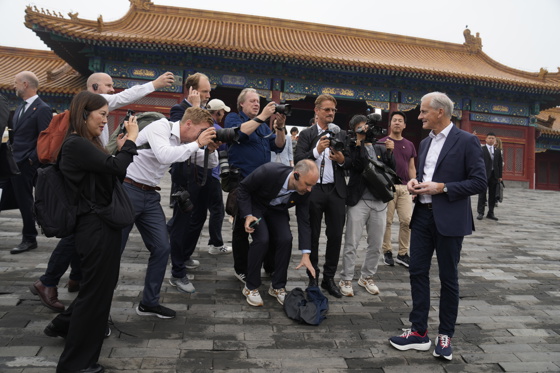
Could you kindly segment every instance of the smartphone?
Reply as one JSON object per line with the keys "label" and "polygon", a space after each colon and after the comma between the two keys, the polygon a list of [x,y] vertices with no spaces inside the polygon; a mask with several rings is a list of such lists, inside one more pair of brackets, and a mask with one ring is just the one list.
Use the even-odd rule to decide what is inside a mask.
{"label": "smartphone", "polygon": [[129,109],[120,126],[119,135],[121,134],[126,135],[127,132],[125,126],[124,127],[124,122],[129,120],[131,116],[135,115],[135,111]]}
{"label": "smartphone", "polygon": [[258,218],[257,220],[252,222],[252,224],[251,222],[249,226],[250,228],[254,228],[258,225],[262,218]]}

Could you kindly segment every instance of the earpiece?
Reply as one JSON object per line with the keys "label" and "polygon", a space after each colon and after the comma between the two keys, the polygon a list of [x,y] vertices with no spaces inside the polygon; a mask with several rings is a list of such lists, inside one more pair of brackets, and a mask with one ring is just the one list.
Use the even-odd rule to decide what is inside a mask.
{"label": "earpiece", "polygon": [[83,119],[86,120],[87,120],[87,118],[89,114],[90,113],[86,110],[84,110],[83,115]]}
{"label": "earpiece", "polygon": [[99,86],[97,83],[93,83],[92,86],[93,90],[96,91],[98,90]]}
{"label": "earpiece", "polygon": [[294,172],[294,176],[295,180],[299,180],[300,175],[299,174],[298,172]]}

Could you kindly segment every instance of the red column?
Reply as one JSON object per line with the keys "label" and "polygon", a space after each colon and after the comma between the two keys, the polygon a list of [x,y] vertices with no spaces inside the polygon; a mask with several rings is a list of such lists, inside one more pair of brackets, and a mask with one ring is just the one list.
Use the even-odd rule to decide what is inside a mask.
{"label": "red column", "polygon": [[470,119],[470,111],[466,110],[463,110],[462,113],[462,117],[460,121],[461,125],[461,129],[467,132],[472,133],[472,129]]}
{"label": "red column", "polygon": [[526,163],[527,175],[529,179],[529,189],[535,189],[535,170],[536,164],[535,166],[536,160],[536,134],[535,127],[529,126],[527,133],[527,142],[526,153],[525,157]]}

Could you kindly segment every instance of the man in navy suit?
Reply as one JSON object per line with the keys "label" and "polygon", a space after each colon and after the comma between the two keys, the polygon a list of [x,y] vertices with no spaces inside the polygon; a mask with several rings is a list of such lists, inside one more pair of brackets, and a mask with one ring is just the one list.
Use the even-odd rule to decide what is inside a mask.
{"label": "man in navy suit", "polygon": [[304,266],[315,276],[314,269],[309,258],[311,251],[311,232],[309,218],[309,193],[319,178],[319,172],[314,162],[307,160],[302,160],[294,168],[275,162],[269,162],[257,168],[242,181],[239,186],[237,199],[240,217],[244,218],[244,228],[246,232],[252,235],[252,242],[249,249],[248,256],[246,284],[243,291],[248,303],[253,306],[262,306],[263,302],[258,290],[261,283],[260,271],[270,243],[275,245],[275,266],[268,294],[276,298],[283,305],[286,294],[285,288],[292,247],[292,235],[290,230],[288,209],[296,205],[296,211],[298,230],[298,243],[303,255],[297,270]]}
{"label": "man in navy suit", "polygon": [[15,197],[21,213],[23,222],[22,242],[10,251],[11,254],[16,254],[37,248],[36,238],[38,233],[35,226],[35,221],[33,213],[33,183],[36,171],[39,166],[36,148],[39,133],[47,128],[52,118],[52,110],[37,94],[39,83],[37,76],[33,72],[27,71],[16,74],[14,85],[16,95],[24,100],[17,108],[12,119],[12,136],[11,136],[13,155],[21,174],[10,179]]}
{"label": "man in navy suit", "polygon": [[417,178],[409,181],[406,186],[409,192],[416,196],[411,225],[410,265],[409,269],[413,307],[409,317],[412,326],[401,335],[389,338],[391,345],[400,350],[415,349],[425,351],[429,350],[431,344],[428,334],[428,317],[430,306],[430,285],[429,272],[434,249],[436,250],[441,285],[439,311],[439,330],[435,342],[434,356],[452,360],[451,339],[454,333],[459,301],[458,266],[464,236],[472,233],[474,226],[470,196],[484,191],[487,185],[484,165],[480,144],[476,136],[456,128],[451,122],[453,103],[444,93],[432,92],[422,98],[419,118],[423,123],[423,128],[432,130],[430,135],[420,143]]}
{"label": "man in navy suit", "polygon": [[486,190],[479,194],[477,208],[478,215],[477,217],[478,221],[483,219],[486,202],[488,201],[488,211],[487,218],[497,221],[498,219],[494,214],[494,209],[496,201],[496,191],[498,183],[502,181],[502,171],[503,163],[501,153],[502,152],[494,148],[496,141],[495,133],[489,132],[486,137],[486,144],[482,146],[483,159],[484,159],[488,188],[488,200],[486,196],[487,192]]}

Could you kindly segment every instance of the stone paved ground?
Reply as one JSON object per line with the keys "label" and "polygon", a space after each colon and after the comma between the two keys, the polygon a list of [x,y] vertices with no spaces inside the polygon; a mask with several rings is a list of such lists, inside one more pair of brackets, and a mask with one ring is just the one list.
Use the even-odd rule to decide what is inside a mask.
{"label": "stone paved ground", "polygon": [[[485,220],[476,223],[477,231],[465,240],[460,268],[461,297],[453,360],[446,362],[435,359],[430,352],[409,351],[401,352],[390,347],[387,338],[407,326],[410,298],[407,270],[401,266],[379,266],[376,282],[381,290],[380,296],[372,296],[355,284],[355,297],[339,300],[331,297],[328,318],[318,327],[300,325],[288,319],[277,302],[265,293],[270,281],[265,278],[261,290],[265,304],[261,309],[249,306],[241,294],[242,284],[233,277],[231,256],[210,256],[206,249],[207,235],[205,231],[195,255],[202,265],[191,273],[197,292],[191,295],[180,294],[166,282],[162,289],[162,303],[178,311],[178,317],[172,320],[136,316],[134,309],[139,301],[147,254],[135,230],[122,260],[120,282],[116,290],[111,314],[116,325],[124,334],[113,328],[113,334],[105,341],[100,360],[109,372],[283,372],[475,372],[560,372],[560,193],[507,188],[505,202],[495,210],[500,222]],[[27,287],[43,273],[56,240],[40,237],[38,250],[18,255],[10,255],[8,250],[19,243],[20,220],[17,212],[8,211],[0,213],[0,372],[54,372],[57,359],[63,349],[63,339],[44,336],[43,329],[55,314],[43,306]],[[288,288],[306,286],[305,272],[293,270],[299,259],[299,254],[294,250]],[[437,330],[438,288],[432,288],[431,336]],[[68,305],[74,296],[65,290],[66,274],[59,290],[61,300]],[[231,237],[229,222],[224,222],[224,234],[228,242]],[[168,183],[162,195],[168,196]],[[437,273],[433,273],[433,282],[437,283]]]}

